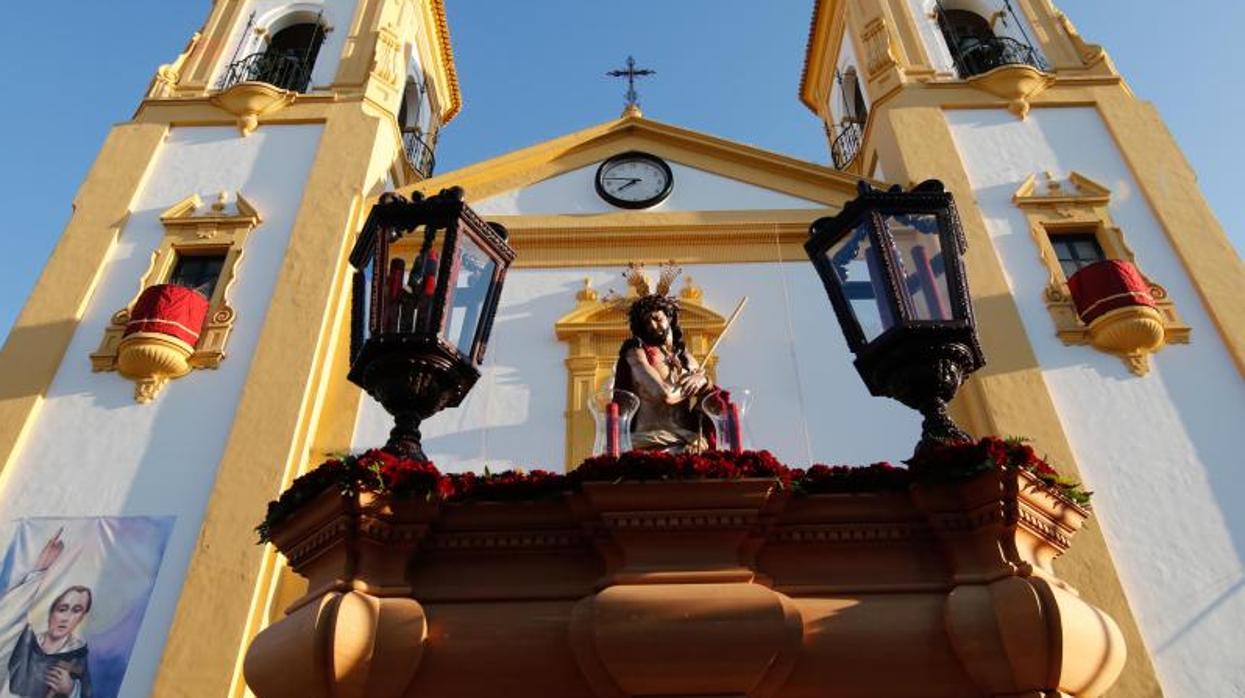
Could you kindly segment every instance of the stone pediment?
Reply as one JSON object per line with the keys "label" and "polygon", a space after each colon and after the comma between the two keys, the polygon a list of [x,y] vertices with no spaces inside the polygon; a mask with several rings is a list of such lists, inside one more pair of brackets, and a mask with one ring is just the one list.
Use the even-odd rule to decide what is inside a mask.
{"label": "stone pediment", "polygon": [[697,170],[834,208],[855,197],[858,177],[845,174],[827,166],[805,161],[635,115],[630,115],[459,169],[443,173],[399,190],[404,196],[417,192],[432,194],[448,186],[464,187],[468,201],[475,202],[532,185],[593,164],[622,152],[640,150]]}

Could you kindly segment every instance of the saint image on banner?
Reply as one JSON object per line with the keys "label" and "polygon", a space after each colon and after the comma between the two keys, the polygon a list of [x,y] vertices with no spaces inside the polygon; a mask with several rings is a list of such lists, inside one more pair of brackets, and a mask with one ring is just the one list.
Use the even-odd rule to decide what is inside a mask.
{"label": "saint image on banner", "polygon": [[26,519],[18,522],[17,533],[0,569],[0,675],[0,698],[91,698],[117,696],[172,525],[172,518],[127,517],[76,519]]}

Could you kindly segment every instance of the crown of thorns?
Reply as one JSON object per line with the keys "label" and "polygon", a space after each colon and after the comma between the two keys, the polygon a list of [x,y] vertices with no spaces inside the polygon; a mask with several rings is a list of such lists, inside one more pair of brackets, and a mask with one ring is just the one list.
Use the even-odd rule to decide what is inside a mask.
{"label": "crown of thorns", "polygon": [[642,263],[631,262],[623,275],[627,280],[628,285],[636,290],[637,294],[642,297],[653,295],[662,296],[668,296],[674,282],[683,271],[672,259],[662,264],[658,280],[655,287],[651,286],[648,275]]}
{"label": "crown of thorns", "polygon": [[662,309],[678,309],[678,301],[670,292],[675,280],[681,275],[682,269],[672,260],[662,264],[657,283],[653,286],[642,263],[630,263],[622,274],[632,292],[623,295],[611,290],[604,300],[618,309],[629,311],[635,305],[644,300],[645,306],[652,306],[662,299]]}

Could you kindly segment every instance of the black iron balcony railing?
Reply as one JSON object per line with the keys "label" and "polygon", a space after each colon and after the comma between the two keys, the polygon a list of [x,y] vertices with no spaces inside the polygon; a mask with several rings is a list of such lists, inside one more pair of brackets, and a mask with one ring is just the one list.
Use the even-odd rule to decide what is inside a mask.
{"label": "black iron balcony railing", "polygon": [[841,170],[846,169],[856,157],[861,147],[862,133],[861,124],[854,122],[847,122],[839,126],[839,133],[832,142],[831,147],[832,155],[835,168]]}
{"label": "black iron balcony railing", "polygon": [[225,90],[240,82],[264,82],[279,88],[301,93],[307,91],[310,83],[312,64],[305,56],[298,53],[290,53],[280,54],[263,52],[252,54],[230,64],[220,83],[220,89]]}
{"label": "black iron balcony railing", "polygon": [[435,159],[433,147],[425,141],[421,132],[417,129],[404,129],[402,135],[404,148],[408,162],[415,171],[425,178],[431,177],[435,166]]}
{"label": "black iron balcony railing", "polygon": [[968,37],[960,40],[959,45],[953,51],[957,70],[962,78],[966,78],[984,73],[999,67],[1009,65],[1028,65],[1044,72],[1049,72],[1049,65],[1042,55],[1033,47],[1021,41],[1008,37],[996,37],[984,38]]}

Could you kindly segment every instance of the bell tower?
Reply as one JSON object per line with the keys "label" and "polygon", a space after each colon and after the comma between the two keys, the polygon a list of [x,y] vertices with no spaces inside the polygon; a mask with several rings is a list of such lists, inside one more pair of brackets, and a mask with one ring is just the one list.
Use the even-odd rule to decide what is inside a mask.
{"label": "bell tower", "polygon": [[74,200],[74,214],[0,353],[0,506],[6,513],[0,537],[11,540],[15,518],[167,516],[175,521],[125,671],[122,695],[243,695],[239,654],[261,621],[274,573],[273,555],[253,544],[253,517],[317,453],[348,449],[354,425],[323,419],[330,382],[345,382],[341,320],[350,305],[346,258],[369,196],[432,176],[437,133],[461,108],[442,0],[217,0],[181,55],[159,68],[131,119],[114,126]]}
{"label": "bell tower", "polygon": [[[929,178],[941,179],[956,197],[969,245],[965,260],[987,366],[967,385],[955,408],[974,434],[1024,434],[1101,494],[1095,508],[1100,525],[1063,564],[1061,575],[1119,620],[1127,639],[1129,661],[1117,687],[1118,695],[1210,695],[1233,692],[1229,639],[1245,620],[1245,605],[1209,593],[1211,578],[1238,576],[1244,528],[1231,503],[1245,492],[1231,438],[1199,427],[1201,419],[1245,418],[1239,387],[1245,368],[1245,317],[1238,311],[1245,281],[1239,257],[1198,189],[1196,177],[1154,107],[1134,94],[1104,48],[1085,38],[1051,0],[817,0],[799,96],[825,127],[831,163],[839,170],[908,187]],[[1087,281],[1106,272],[1116,285],[1083,303]]]}

